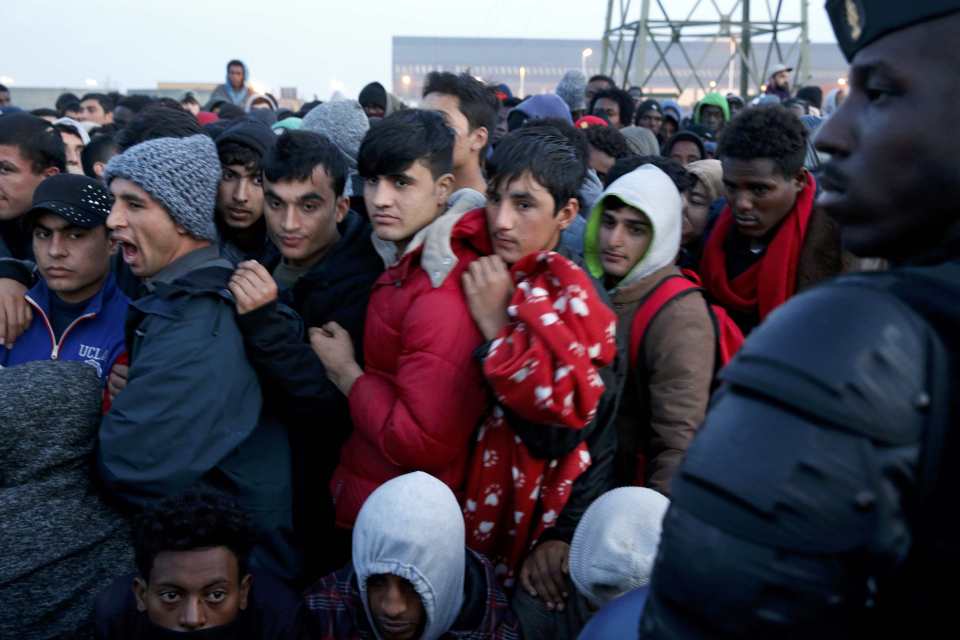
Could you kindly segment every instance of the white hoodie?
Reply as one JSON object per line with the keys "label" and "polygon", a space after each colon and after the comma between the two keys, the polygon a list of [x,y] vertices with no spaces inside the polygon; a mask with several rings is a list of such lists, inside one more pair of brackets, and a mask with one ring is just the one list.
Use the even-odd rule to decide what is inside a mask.
{"label": "white hoodie", "polygon": [[453,493],[443,482],[423,472],[413,472],[393,479],[383,484],[370,495],[359,512],[353,532],[352,557],[361,596],[368,619],[379,639],[380,635],[369,607],[366,584],[370,575],[391,574],[410,581],[420,598],[428,619],[421,640],[436,640],[451,629],[463,606],[465,571],[465,528],[461,510]]}
{"label": "white hoodie", "polygon": [[675,262],[680,246],[682,231],[682,199],[676,187],[668,175],[652,164],[646,164],[621,177],[607,187],[591,211],[585,239],[585,261],[589,271],[596,278],[603,277],[603,269],[600,260],[599,233],[605,200],[610,196],[614,196],[630,206],[643,212],[650,221],[652,229],[652,240],[645,254],[617,286],[624,287],[641,279]]}
{"label": "white hoodie", "polygon": [[578,592],[596,607],[601,607],[609,601],[639,587],[646,586],[649,582],[661,535],[661,524],[669,503],[668,499],[654,490],[640,487],[622,487],[605,493],[592,503],[582,517],[575,531],[570,548],[569,562],[570,576]]}

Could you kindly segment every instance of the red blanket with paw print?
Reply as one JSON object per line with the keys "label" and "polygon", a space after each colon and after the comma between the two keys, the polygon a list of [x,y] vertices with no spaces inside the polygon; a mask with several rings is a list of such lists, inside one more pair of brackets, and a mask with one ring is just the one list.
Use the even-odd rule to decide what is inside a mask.
{"label": "red blanket with paw print", "polygon": [[479,431],[469,469],[464,505],[468,546],[487,555],[495,564],[497,576],[510,587],[520,562],[544,530],[555,522],[567,502],[574,481],[589,467],[591,459],[585,442],[559,459],[535,459],[507,422],[501,407],[531,423],[582,430],[594,418],[604,387],[598,370],[614,361],[616,316],[599,298],[587,274],[568,259],[550,251],[529,255],[510,269],[516,287],[507,311],[510,321],[490,346],[483,369],[498,403]]}

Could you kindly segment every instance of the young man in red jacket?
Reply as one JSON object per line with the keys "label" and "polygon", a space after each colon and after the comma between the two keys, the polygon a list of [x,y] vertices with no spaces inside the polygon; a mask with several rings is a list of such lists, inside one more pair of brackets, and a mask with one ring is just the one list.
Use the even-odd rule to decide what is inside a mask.
{"label": "young man in red jacket", "polygon": [[482,210],[470,211],[483,203],[472,190],[452,195],[454,134],[439,113],[408,109],[390,116],[368,132],[358,153],[358,171],[365,180],[364,194],[374,232],[373,241],[387,268],[374,285],[368,306],[364,335],[364,368],[357,364],[349,334],[335,322],[311,330],[311,343],[332,381],[347,396],[354,428],[343,448],[331,484],[338,527],[350,529],[366,497],[385,481],[413,470],[424,470],[447,484],[456,493],[462,493],[471,439],[488,405],[488,396],[474,352],[484,342],[467,306],[460,278],[471,262],[492,252]]}

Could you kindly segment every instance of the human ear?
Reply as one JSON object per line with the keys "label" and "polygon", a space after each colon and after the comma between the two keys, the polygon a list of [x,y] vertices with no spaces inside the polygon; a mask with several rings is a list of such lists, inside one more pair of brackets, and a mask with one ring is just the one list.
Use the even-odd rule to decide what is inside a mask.
{"label": "human ear", "polygon": [[146,582],[141,577],[136,577],[133,582],[132,589],[135,597],[137,609],[139,612],[143,612],[147,610],[145,599],[147,588]]}
{"label": "human ear", "polygon": [[580,207],[578,198],[570,198],[557,212],[555,216],[558,221],[559,227],[562,230],[566,229],[572,222],[577,214],[578,216]]}

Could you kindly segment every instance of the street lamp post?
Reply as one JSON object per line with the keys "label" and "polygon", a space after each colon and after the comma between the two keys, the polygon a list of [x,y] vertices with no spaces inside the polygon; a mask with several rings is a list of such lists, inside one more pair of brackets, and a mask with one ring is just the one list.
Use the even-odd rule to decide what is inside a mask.
{"label": "street lamp post", "polygon": [[586,59],[591,56],[593,52],[592,48],[586,48],[582,51],[581,58],[581,70],[585,77],[586,75]]}

